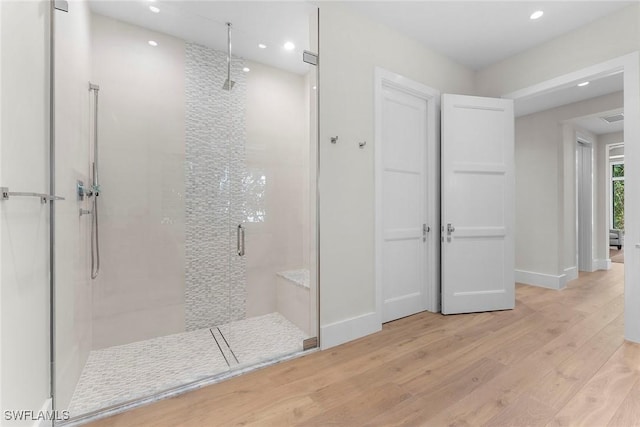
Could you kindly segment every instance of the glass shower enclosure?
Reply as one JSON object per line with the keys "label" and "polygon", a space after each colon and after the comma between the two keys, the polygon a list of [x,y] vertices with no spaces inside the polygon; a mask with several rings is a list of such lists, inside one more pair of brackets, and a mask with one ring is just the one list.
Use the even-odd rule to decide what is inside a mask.
{"label": "glass shower enclosure", "polygon": [[54,364],[54,409],[69,410],[72,420],[86,419],[133,404],[152,400],[298,355],[318,346],[317,215],[317,67],[303,61],[303,52],[317,52],[317,8],[298,2],[110,1],[70,1],[68,11],[54,11],[56,119],[55,190],[67,200],[55,207]]}

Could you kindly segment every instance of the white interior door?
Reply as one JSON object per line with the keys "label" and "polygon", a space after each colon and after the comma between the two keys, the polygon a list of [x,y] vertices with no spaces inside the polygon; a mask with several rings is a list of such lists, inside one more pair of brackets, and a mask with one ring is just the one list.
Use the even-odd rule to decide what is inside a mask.
{"label": "white interior door", "polygon": [[427,254],[427,223],[427,101],[419,96],[391,87],[383,86],[381,100],[381,137],[379,141],[380,163],[378,172],[381,176],[381,221],[382,227],[381,249],[382,253],[380,259],[382,270],[382,321],[386,322],[426,310]]}
{"label": "white interior door", "polygon": [[513,100],[486,98],[445,94],[442,98],[442,120],[441,167],[442,191],[441,195],[442,249],[442,313],[448,314],[511,309],[515,306],[514,255],[514,122]]}

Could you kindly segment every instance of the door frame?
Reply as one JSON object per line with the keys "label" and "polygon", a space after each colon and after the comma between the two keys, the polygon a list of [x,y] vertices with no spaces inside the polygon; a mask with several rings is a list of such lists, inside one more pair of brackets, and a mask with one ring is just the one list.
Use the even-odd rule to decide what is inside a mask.
{"label": "door frame", "polygon": [[[640,274],[640,203],[640,178],[640,147],[635,144],[626,144],[625,149],[625,163],[633,166],[625,171],[625,186],[630,185],[625,190],[625,230],[629,249],[624,264],[625,274],[624,335],[627,340],[640,343]],[[542,82],[501,96],[516,100],[532,97],[577,84],[578,82],[608,75],[615,72],[624,72],[624,105],[625,115],[629,117],[640,117],[640,50],[566,74]],[[640,139],[640,122],[636,120],[625,121],[624,134],[624,141],[634,141]]]}
{"label": "door frame", "polygon": [[[595,272],[593,252],[594,234],[594,225],[593,221],[594,215],[594,176],[595,172],[594,155],[594,145],[595,141],[587,134],[578,130],[576,134],[575,151],[576,149],[576,163],[575,206],[576,204],[575,217],[576,231],[575,235],[576,241],[575,245],[576,249],[575,259],[576,271]],[[585,176],[584,172],[578,168],[579,163],[578,156],[580,145],[589,151],[590,172],[589,176]],[[584,206],[580,204],[579,186],[581,181],[588,185],[590,197],[589,202],[589,206],[583,211]],[[580,236],[580,214],[592,225],[589,228],[589,234],[585,239]],[[583,256],[587,256],[588,270],[580,270],[580,259],[581,251]]]}
{"label": "door frame", "polygon": [[382,118],[383,112],[382,105],[383,89],[387,87],[415,96],[427,102],[427,129],[426,154],[427,158],[426,185],[427,192],[426,199],[427,203],[426,210],[428,224],[431,228],[427,240],[427,279],[423,288],[426,299],[426,310],[433,312],[440,312],[440,220],[439,216],[440,208],[440,189],[439,166],[440,146],[439,142],[440,130],[440,91],[380,67],[376,67],[374,74],[374,106],[375,110],[374,119],[375,128],[374,139],[374,169],[375,183],[374,188],[375,244],[375,284],[376,314],[378,318],[378,323],[382,324],[383,293],[382,288],[382,249],[383,235],[382,212]]}
{"label": "door frame", "polygon": [[[608,229],[613,228],[613,220],[612,183],[613,179],[612,172],[612,166],[625,163],[624,159],[611,161],[610,154],[611,150],[620,147],[624,147],[624,142],[620,143],[607,144],[605,147],[605,165],[604,169],[607,171],[606,180],[607,190],[605,194],[605,202],[607,206],[606,212],[606,228]],[[609,242],[608,233],[607,234],[607,242]],[[608,249],[610,246],[607,246]]]}

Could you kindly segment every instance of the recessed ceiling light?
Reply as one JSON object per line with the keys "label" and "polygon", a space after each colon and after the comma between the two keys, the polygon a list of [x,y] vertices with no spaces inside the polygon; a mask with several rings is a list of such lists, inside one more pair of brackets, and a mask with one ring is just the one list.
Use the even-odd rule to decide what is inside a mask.
{"label": "recessed ceiling light", "polygon": [[250,70],[250,68],[246,67],[244,67],[243,70],[243,72],[249,72]]}
{"label": "recessed ceiling light", "polygon": [[149,45],[154,47],[158,46],[158,43],[157,42],[153,40],[149,40],[148,43]]}
{"label": "recessed ceiling light", "polygon": [[267,46],[265,44],[261,43],[259,43],[258,46],[260,49],[265,49]]}
{"label": "recessed ceiling light", "polygon": [[312,89],[315,90],[317,89],[317,86],[313,86]]}
{"label": "recessed ceiling light", "polygon": [[159,13],[160,11],[161,10],[157,7],[153,6],[149,6],[150,11],[154,13]]}
{"label": "recessed ceiling light", "polygon": [[585,81],[585,82],[580,83],[576,86],[583,87],[589,85],[590,82],[589,81]]}
{"label": "recessed ceiling light", "polygon": [[294,43],[290,42],[286,42],[284,45],[284,49],[287,50],[291,51],[291,50],[295,49],[295,47]]}
{"label": "recessed ceiling light", "polygon": [[536,11],[530,15],[530,19],[532,20],[536,20],[543,16],[544,12],[540,10],[539,10],[537,11]]}

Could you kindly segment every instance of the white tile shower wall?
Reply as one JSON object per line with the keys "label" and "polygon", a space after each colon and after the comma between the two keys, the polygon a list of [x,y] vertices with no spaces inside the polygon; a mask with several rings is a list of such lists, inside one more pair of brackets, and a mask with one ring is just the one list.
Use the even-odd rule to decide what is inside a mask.
{"label": "white tile shower wall", "polygon": [[89,250],[90,216],[79,216],[79,208],[90,209],[89,200],[79,201],[76,195],[76,181],[80,180],[89,185],[90,115],[91,109],[88,82],[91,78],[90,68],[91,58],[90,10],[87,1],[76,1],[67,13],[56,12],[55,38],[56,44],[56,158],[56,194],[65,197],[65,202],[56,203],[56,238],[55,242],[56,258],[56,331],[55,335],[56,343],[55,401],[57,410],[67,408],[92,346],[92,284],[90,279]]}
{"label": "white tile shower wall", "polygon": [[277,311],[303,331],[306,335],[311,335],[310,322],[310,277],[308,268],[307,269],[291,270],[278,273],[277,282]]}
{"label": "white tile shower wall", "polygon": [[236,255],[236,227],[245,221],[252,206],[247,206],[243,188],[247,174],[245,159],[246,127],[245,123],[246,83],[242,60],[235,58],[232,62],[232,81],[236,81],[231,91],[223,89],[227,75],[226,53],[193,43],[187,42],[186,47],[185,78],[186,90],[186,168],[185,172],[186,188],[185,202],[186,206],[186,282],[185,297],[187,330],[195,330],[245,318],[246,312],[246,258]]}
{"label": "white tile shower wall", "polygon": [[[92,18],[92,81],[100,86],[99,144],[101,192],[99,198],[101,259],[101,274],[93,283],[93,348],[98,349],[184,331],[184,294],[185,256],[184,252],[185,132],[185,84],[184,79],[185,45],[180,39],[95,14]],[[149,46],[147,40],[157,40],[158,47]]]}

